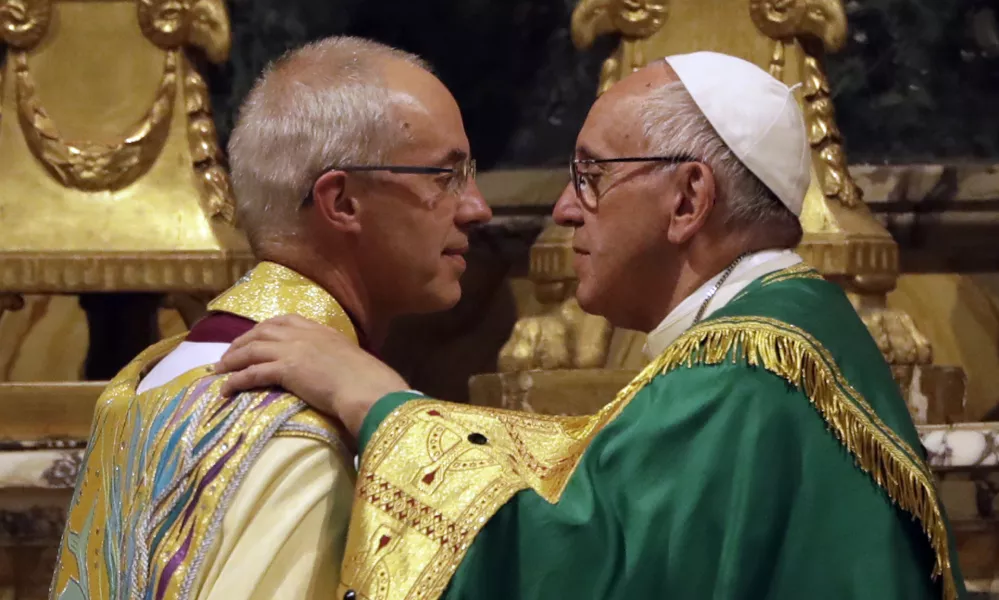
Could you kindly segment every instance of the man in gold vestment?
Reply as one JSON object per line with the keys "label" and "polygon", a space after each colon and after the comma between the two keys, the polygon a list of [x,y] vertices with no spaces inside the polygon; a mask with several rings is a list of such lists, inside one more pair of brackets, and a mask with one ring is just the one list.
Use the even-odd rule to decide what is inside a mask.
{"label": "man in gold vestment", "polygon": [[267,318],[292,314],[332,328],[373,353],[392,318],[400,314],[443,310],[458,302],[469,227],[491,216],[474,182],[474,167],[459,110],[450,94],[417,57],[357,38],[331,38],[292,52],[269,67],[247,98],[229,146],[239,219],[261,264],[209,304],[209,314],[184,335],[149,347],[113,380],[100,399],[59,556],[50,596],[61,599],[212,599],[331,598],[336,590],[354,486],[354,456],[339,425],[327,421],[294,396],[281,390],[225,396],[211,368],[235,338]]}

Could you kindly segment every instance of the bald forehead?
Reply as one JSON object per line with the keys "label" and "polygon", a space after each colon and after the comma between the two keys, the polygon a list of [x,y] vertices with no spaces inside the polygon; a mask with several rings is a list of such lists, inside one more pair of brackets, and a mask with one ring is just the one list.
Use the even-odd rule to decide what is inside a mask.
{"label": "bald forehead", "polygon": [[665,60],[658,60],[630,74],[607,90],[604,95],[613,98],[617,96],[644,95],[655,89],[667,84],[679,81],[678,76]]}
{"label": "bald forehead", "polygon": [[675,71],[664,61],[658,61],[632,73],[608,89],[594,104],[579,135],[578,146],[583,154],[592,154],[596,157],[643,153],[646,148],[644,125],[641,118],[641,108],[649,94],[667,84],[679,81]]}
{"label": "bald forehead", "polygon": [[400,111],[425,113],[432,118],[449,121],[460,115],[457,104],[450,92],[434,75],[419,67],[402,61],[390,61],[383,65],[381,71],[386,87],[393,97]]}
{"label": "bald forehead", "polygon": [[459,108],[450,91],[431,73],[415,65],[401,61],[391,61],[384,65],[382,71],[386,85],[392,96],[393,116],[406,133],[408,143],[399,149],[405,153],[415,152],[427,155],[422,158],[438,162],[459,154],[469,154],[468,145]]}

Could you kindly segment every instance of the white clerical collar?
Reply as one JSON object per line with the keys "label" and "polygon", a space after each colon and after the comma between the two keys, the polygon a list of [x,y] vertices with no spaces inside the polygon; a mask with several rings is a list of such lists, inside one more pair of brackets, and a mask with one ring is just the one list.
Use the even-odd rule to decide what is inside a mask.
{"label": "white clerical collar", "polygon": [[[753,281],[764,275],[796,265],[802,261],[801,257],[791,250],[767,250],[747,255],[735,265],[730,274],[711,298],[701,319],[703,319],[723,307],[741,291]],[[698,311],[716,284],[724,276],[722,271],[707,281],[680,303],[648,336],[644,351],[650,360],[662,353],[668,346],[693,325]]]}

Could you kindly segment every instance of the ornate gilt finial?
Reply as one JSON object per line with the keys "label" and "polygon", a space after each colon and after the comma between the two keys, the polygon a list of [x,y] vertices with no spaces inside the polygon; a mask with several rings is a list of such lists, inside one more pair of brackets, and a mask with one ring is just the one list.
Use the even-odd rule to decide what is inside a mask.
{"label": "ornate gilt finial", "polygon": [[821,41],[826,51],[833,52],[840,50],[846,41],[847,23],[845,13],[840,0],[750,0],[749,5],[750,17],[761,33],[776,40],[784,40],[797,37],[810,36]]}

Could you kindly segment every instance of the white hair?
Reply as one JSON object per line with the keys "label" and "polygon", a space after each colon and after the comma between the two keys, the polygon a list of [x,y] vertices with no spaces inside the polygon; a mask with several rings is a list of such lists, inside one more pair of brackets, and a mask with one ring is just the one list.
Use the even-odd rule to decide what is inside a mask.
{"label": "white hair", "polygon": [[430,71],[429,65],[416,56],[373,41],[355,37],[339,36],[317,41],[287,53],[269,65],[256,82],[244,102],[228,145],[238,220],[253,247],[257,248],[262,240],[278,235],[294,235],[297,211],[323,170],[335,165],[380,163],[402,137],[401,127],[389,115],[395,98],[381,75],[381,69],[389,60],[401,60]]}
{"label": "white hair", "polygon": [[639,110],[649,154],[656,156],[688,155],[709,166],[714,176],[719,204],[725,208],[725,224],[734,229],[755,229],[759,226],[767,230],[768,236],[781,245],[794,246],[800,241],[801,229],[799,220],[731,151],[698,107],[681,82],[671,82],[660,87],[641,99]]}

